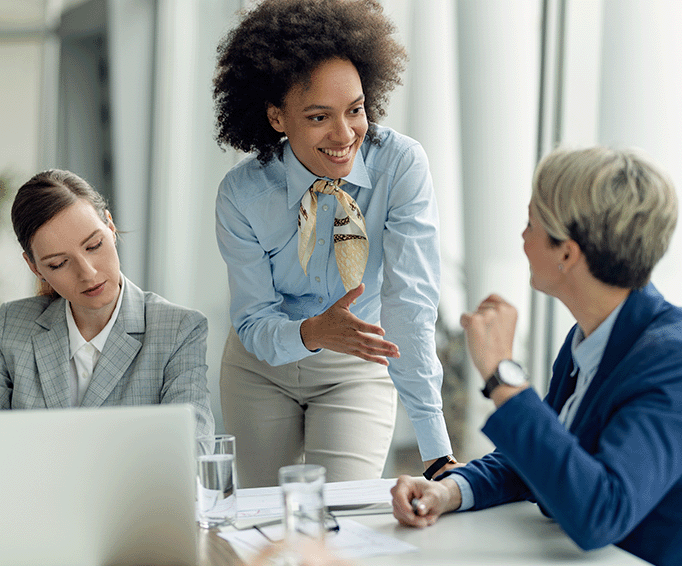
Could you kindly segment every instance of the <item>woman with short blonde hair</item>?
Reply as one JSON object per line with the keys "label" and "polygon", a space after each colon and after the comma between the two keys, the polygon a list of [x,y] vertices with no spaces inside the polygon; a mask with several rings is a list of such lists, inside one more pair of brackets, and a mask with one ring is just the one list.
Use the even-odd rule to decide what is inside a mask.
{"label": "woman with short blonde hair", "polygon": [[531,205],[539,221],[556,244],[567,239],[576,240],[585,256],[592,274],[603,282],[621,287],[640,288],[646,285],[653,267],[663,255],[668,246],[677,221],[677,199],[671,179],[643,152],[632,150],[616,150],[600,147],[577,150],[560,149],[549,154],[541,161],[534,176]]}
{"label": "woman with short blonde hair", "polygon": [[[394,489],[394,514],[402,523],[422,527],[433,523],[442,512],[484,508],[519,500],[537,502],[583,550],[614,544],[658,566],[679,566],[682,549],[682,309],[667,302],[649,280],[653,268],[667,249],[677,218],[677,195],[667,175],[648,158],[636,151],[595,148],[580,150],[557,149],[542,160],[535,172],[528,224],[522,235],[533,287],[560,300],[577,319],[555,361],[549,391],[543,402],[529,384],[521,366],[511,359],[517,310],[496,294],[485,299],[475,312],[462,315],[471,357],[485,382],[483,392],[497,407],[482,430],[495,445],[496,451],[426,482],[402,475]],[[413,512],[410,502],[416,497],[420,503]]]}

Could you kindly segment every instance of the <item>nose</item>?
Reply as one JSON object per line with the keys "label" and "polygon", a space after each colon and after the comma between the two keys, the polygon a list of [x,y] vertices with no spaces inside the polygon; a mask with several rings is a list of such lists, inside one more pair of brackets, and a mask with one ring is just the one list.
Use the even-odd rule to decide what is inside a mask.
{"label": "nose", "polygon": [[81,257],[77,262],[78,275],[80,279],[86,281],[91,279],[96,275],[97,271],[90,261],[87,258]]}
{"label": "nose", "polygon": [[355,138],[355,133],[348,119],[344,116],[337,118],[332,134],[334,142],[345,143],[349,143]]}

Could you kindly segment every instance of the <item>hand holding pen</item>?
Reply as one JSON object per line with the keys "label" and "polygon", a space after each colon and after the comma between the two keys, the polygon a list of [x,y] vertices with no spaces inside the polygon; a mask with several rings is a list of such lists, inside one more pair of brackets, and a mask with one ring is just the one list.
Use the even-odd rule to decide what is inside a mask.
{"label": "hand holding pen", "polygon": [[393,514],[400,523],[411,526],[420,527],[425,527],[434,523],[440,515],[446,512],[456,510],[461,504],[461,495],[455,481],[449,478],[445,478],[440,481],[430,481],[425,479],[404,475],[399,477],[397,483],[391,490],[393,498]]}
{"label": "hand holding pen", "polygon": [[420,501],[421,500],[415,497],[411,500],[411,504],[413,512],[416,515],[421,515],[425,513],[427,509],[426,505]]}

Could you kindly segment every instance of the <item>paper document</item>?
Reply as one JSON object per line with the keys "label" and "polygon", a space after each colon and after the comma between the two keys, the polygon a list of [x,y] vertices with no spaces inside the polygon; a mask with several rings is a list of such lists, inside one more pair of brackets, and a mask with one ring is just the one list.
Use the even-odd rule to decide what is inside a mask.
{"label": "paper document", "polygon": [[[391,487],[396,483],[396,479],[377,479],[327,483],[324,487],[324,493],[325,503],[330,510],[348,510],[346,514],[361,513],[363,508],[371,509],[372,513],[390,512],[392,498],[390,492]],[[283,509],[281,490],[279,486],[274,487],[237,489],[237,528],[241,529],[278,520],[282,517]]]}
{"label": "paper document", "polygon": [[391,506],[392,502],[392,498],[390,490],[396,483],[396,479],[379,479],[375,480],[363,480],[340,482],[327,483],[324,487],[325,504],[332,510],[351,506],[355,506],[385,504]]}
{"label": "paper document", "polygon": [[[381,533],[346,517],[339,517],[338,522],[340,527],[338,532],[327,534],[325,541],[337,556],[347,559],[354,559],[382,555],[399,554],[418,551],[418,547]],[[283,532],[281,525],[273,525],[268,527],[255,528],[244,530],[225,530],[218,534],[228,542],[243,561],[248,562],[260,549],[274,541],[282,540]]]}

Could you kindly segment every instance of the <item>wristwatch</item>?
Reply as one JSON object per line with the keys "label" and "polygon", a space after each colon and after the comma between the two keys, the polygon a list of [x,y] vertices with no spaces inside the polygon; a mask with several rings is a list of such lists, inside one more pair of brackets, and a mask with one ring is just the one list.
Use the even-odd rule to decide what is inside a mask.
{"label": "wristwatch", "polygon": [[457,463],[457,461],[452,455],[448,455],[439,458],[424,471],[423,475],[427,480],[431,480],[434,474],[444,466],[450,463]]}
{"label": "wristwatch", "polygon": [[501,361],[492,376],[487,379],[485,386],[481,391],[486,398],[489,398],[495,388],[501,384],[504,384],[516,387],[523,385],[527,382],[528,378],[520,365],[512,360],[506,360]]}

